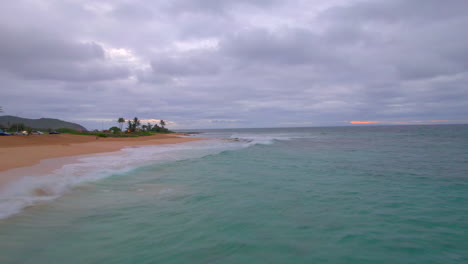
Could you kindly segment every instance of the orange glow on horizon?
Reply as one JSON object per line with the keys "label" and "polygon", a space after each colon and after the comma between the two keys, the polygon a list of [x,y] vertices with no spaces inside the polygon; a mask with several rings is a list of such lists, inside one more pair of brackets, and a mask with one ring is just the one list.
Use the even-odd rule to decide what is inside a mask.
{"label": "orange glow on horizon", "polygon": [[[423,121],[417,120],[410,120],[408,121],[344,121],[352,124],[395,124],[402,125],[421,124],[441,123],[453,122],[456,122],[457,120],[427,120]],[[462,121],[468,121],[468,120],[461,120]],[[460,120],[459,119],[458,121],[460,122]]]}
{"label": "orange glow on horizon", "polygon": [[351,121],[348,123],[355,124],[374,124],[381,123],[381,121]]}

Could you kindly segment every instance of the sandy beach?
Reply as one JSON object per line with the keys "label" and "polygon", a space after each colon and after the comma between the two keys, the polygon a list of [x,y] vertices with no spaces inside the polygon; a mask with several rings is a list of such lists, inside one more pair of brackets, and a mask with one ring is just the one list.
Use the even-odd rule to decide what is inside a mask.
{"label": "sandy beach", "polygon": [[[132,138],[98,138],[94,136],[73,135],[65,134],[51,135],[48,134],[44,135],[14,136],[0,137],[0,187],[22,176],[18,171],[24,168],[36,165],[44,160],[62,158],[62,162],[67,157],[73,158],[73,156],[102,153],[117,151],[125,147],[134,146],[169,144],[174,144],[202,140],[202,138],[185,137],[181,137],[177,134],[160,134],[152,136],[148,136]],[[11,173],[13,171],[17,172]]]}

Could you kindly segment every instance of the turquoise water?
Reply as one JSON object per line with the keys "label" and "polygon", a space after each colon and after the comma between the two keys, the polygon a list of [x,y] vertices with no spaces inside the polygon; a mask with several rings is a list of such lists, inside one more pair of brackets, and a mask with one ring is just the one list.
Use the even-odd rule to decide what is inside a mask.
{"label": "turquoise water", "polygon": [[228,141],[215,140],[210,143],[195,143],[186,148],[164,152],[165,159],[155,159],[137,167],[120,171],[113,170],[109,177],[80,184],[56,199],[27,208],[19,213],[0,221],[0,263],[296,263],[468,263],[468,125],[419,126],[229,130],[205,131],[201,136],[232,139]]}

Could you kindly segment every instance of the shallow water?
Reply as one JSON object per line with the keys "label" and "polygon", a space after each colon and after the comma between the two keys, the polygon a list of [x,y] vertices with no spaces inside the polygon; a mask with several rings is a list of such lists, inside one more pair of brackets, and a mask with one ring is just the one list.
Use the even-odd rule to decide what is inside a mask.
{"label": "shallow water", "polygon": [[[80,173],[90,176],[89,180],[68,186],[52,200],[27,208],[20,213],[0,221],[0,263],[329,263],[468,263],[468,207],[468,126],[397,126],[391,127],[377,127],[225,130],[207,131],[201,136],[233,139],[184,144],[174,148],[136,148],[116,160],[89,161]],[[55,179],[63,177],[58,171]]]}

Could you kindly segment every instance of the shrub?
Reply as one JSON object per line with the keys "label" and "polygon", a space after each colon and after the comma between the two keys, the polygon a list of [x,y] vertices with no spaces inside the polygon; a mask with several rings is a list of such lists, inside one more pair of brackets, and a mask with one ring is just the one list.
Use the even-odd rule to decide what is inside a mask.
{"label": "shrub", "polygon": [[108,129],[113,133],[116,134],[122,131],[121,130],[121,129],[115,126],[112,127]]}
{"label": "shrub", "polygon": [[102,133],[97,133],[96,136],[106,138],[108,137],[108,134]]}
{"label": "shrub", "polygon": [[68,128],[60,128],[55,130],[58,132],[63,133],[77,134],[80,133],[80,132],[74,129]]}

